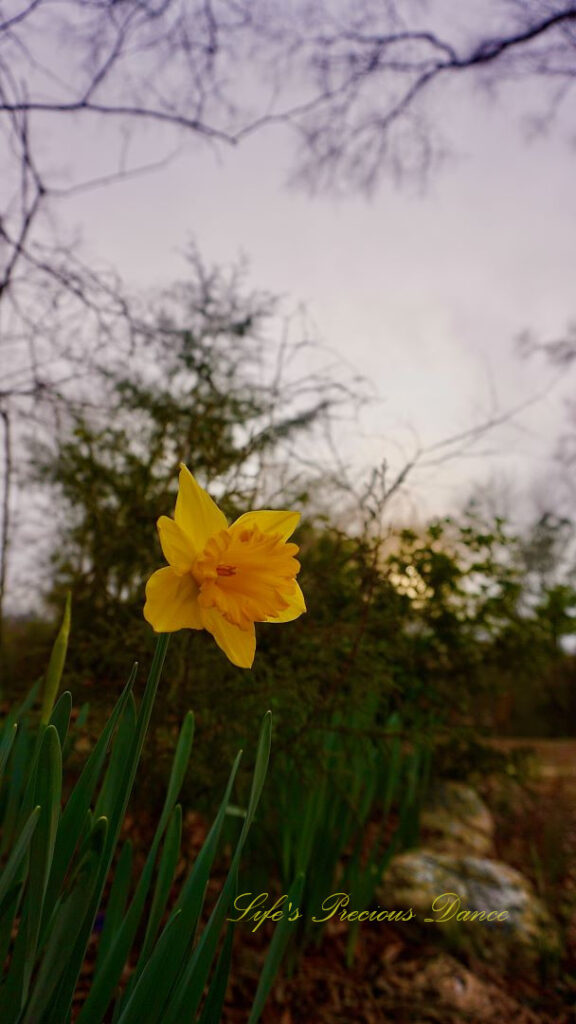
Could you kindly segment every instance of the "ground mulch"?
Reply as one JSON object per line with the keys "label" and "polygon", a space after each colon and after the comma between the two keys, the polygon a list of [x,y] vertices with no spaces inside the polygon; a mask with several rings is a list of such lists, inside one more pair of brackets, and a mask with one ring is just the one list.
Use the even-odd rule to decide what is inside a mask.
{"label": "ground mulch", "polygon": [[[319,944],[308,947],[290,973],[281,969],[262,1016],[261,1024],[470,1024],[571,1024],[575,1021],[576,984],[576,742],[537,744],[530,777],[519,781],[488,780],[481,789],[497,819],[497,856],[528,876],[558,922],[564,950],[561,963],[523,971],[480,961],[469,955],[446,950],[439,935],[437,942],[423,941],[413,929],[377,922],[363,924],[352,967],[346,964],[347,925],[335,920],[328,923]],[[233,967],[221,1024],[246,1024],[274,926],[268,922],[254,935],[247,924],[237,924]],[[204,839],[207,827],[199,815],[187,814],[185,824],[186,860],[193,860]],[[140,814],[126,820],[126,831],[145,857],[151,824]],[[77,1013],[90,984],[96,941],[85,965],[75,1004]],[[210,881],[208,902],[216,898],[225,877],[216,872]],[[183,876],[189,868],[184,860],[179,869]]]}
{"label": "ground mulch", "polygon": [[[564,949],[561,962],[523,970],[486,963],[465,955],[455,957],[439,944],[422,943],[414,932],[376,923],[363,925],[353,967],[346,966],[347,925],[330,921],[320,946],[307,949],[291,977],[282,974],[274,987],[261,1020],[263,1024],[462,1024],[467,1021],[477,1024],[574,1024],[576,1001],[576,741],[534,741],[531,771],[524,780],[488,780],[483,791],[496,817],[497,857],[517,868],[530,878],[538,895],[544,899],[558,925]],[[247,929],[238,934],[236,967],[228,992],[222,1024],[245,1024],[271,933],[254,938]],[[532,741],[517,741],[517,745],[532,746]]]}

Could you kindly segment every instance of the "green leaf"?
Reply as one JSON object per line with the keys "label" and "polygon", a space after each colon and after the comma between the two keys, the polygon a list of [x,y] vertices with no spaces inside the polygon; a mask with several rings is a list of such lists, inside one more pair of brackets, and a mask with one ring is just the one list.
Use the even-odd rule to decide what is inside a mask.
{"label": "green leaf", "polygon": [[[235,759],[221,804],[216,817],[179,896],[168,923],[176,920],[173,931],[172,955],[163,970],[162,983],[167,993],[178,980],[187,961],[204,901],[207,884],[219,841],[233,785],[241,758],[241,751]],[[147,984],[156,974],[154,962],[155,950],[141,973],[142,984]]]}
{"label": "green leaf", "polygon": [[[104,1016],[128,955],[144,910],[146,899],[151,882],[158,849],[185,774],[193,736],[193,717],[188,715],[182,727],[165,803],[149,854],[129,909],[94,979],[91,991],[78,1019],[78,1024],[87,1024],[93,1017]],[[142,729],[147,727],[150,708],[147,710],[150,693],[158,681],[155,674],[160,671],[167,645],[167,639],[161,636],[158,640],[156,654],[138,718],[136,735],[131,743],[128,759],[139,758],[143,739]]]}
{"label": "green leaf", "polygon": [[52,712],[50,719],[50,723],[56,727],[59,736],[61,749],[64,745],[69,727],[70,718],[72,707],[72,696],[70,691],[64,691],[56,703]]}
{"label": "green leaf", "polygon": [[[128,1000],[127,1004],[118,1017],[116,1024],[140,1024],[145,1020],[161,1020],[162,1011],[172,984],[171,973],[169,969],[174,956],[174,936],[178,933],[182,911],[177,911],[168,921],[155,947],[148,963],[148,970],[140,976]],[[179,944],[177,939],[176,948]]]}
{"label": "green leaf", "polygon": [[24,717],[34,704],[40,691],[43,681],[41,677],[34,684],[21,704],[14,709],[12,713],[14,718],[19,721],[24,718]]}
{"label": "green leaf", "polygon": [[126,685],[90,755],[63,811],[58,831],[52,871],[48,886],[46,901],[49,908],[52,906],[63,882],[86,819],[86,814],[100,777],[110,742],[119,718],[122,714],[131,693],[138,666],[134,665]]}
{"label": "green leaf", "polygon": [[163,849],[158,869],[158,873],[143,946],[141,950],[136,969],[130,978],[123,995],[123,1001],[129,1000],[130,994],[137,983],[150,956],[154,950],[154,943],[172,886],[174,874],[180,854],[180,849],[182,822],[182,813],[180,805],[177,805],[169,822]]}
{"label": "green leaf", "polygon": [[193,742],[194,730],[194,714],[190,710],[186,715],[180,731],[176,750],[174,755],[168,787],[161,819],[161,829],[163,820],[167,817],[175,803],[184,780],[190,757]]}
{"label": "green leaf", "polygon": [[250,1015],[248,1019],[248,1024],[256,1024],[263,1010],[286,949],[287,944],[294,933],[296,922],[289,921],[294,909],[299,908],[304,888],[305,875],[301,872],[295,879],[287,895],[286,912],[282,918],[275,926],[275,930],[259,980]]}
{"label": "green leaf", "polygon": [[136,722],[136,733],[133,738],[131,747],[125,763],[121,789],[118,791],[116,804],[110,819],[110,830],[108,838],[108,853],[111,858],[123,822],[141,754],[143,745],[163,666],[170,637],[170,634],[159,634],[157,641],[154,656],[148,676],[144,693]]}
{"label": "green leaf", "polygon": [[[2,841],[0,845],[0,856],[13,846],[15,836],[21,829],[25,819],[33,808],[33,793],[30,789],[30,805],[25,816],[22,807],[24,795],[32,777],[34,741],[26,728],[19,728],[16,735],[9,764],[10,783],[7,803],[2,824]],[[20,820],[20,829],[18,827]]]}
{"label": "green leaf", "polygon": [[52,923],[50,935],[27,1007],[22,1024],[36,1024],[43,1019],[43,1015],[57,986],[75,942],[90,903],[97,880],[100,860],[104,849],[107,827],[106,818],[101,818],[96,821],[85,855],[81,860],[71,886],[71,891],[60,907]]}
{"label": "green leaf", "polygon": [[6,723],[0,745],[0,782],[1,782],[6,764],[12,750],[18,728],[17,722]]}
{"label": "green leaf", "polygon": [[25,1005],[36,957],[46,887],[53,854],[60,804],[62,770],[59,737],[54,726],[48,725],[41,734],[41,741],[34,790],[35,803],[40,806],[37,823],[29,847],[29,869],[18,932],[8,975],[0,996],[0,1018],[4,1024],[10,1024],[18,1019],[21,1010]]}
{"label": "green leaf", "polygon": [[54,643],[44,683],[40,723],[45,724],[49,722],[58,691],[65,663],[70,630],[71,606],[71,595],[68,591],[61,627]]}
{"label": "green leaf", "polygon": [[17,874],[23,859],[27,852],[32,836],[37,825],[41,810],[38,805],[31,813],[17,841],[12,850],[9,858],[0,875],[0,908],[8,893],[10,888],[16,879]]}
{"label": "green leaf", "polygon": [[212,1024],[221,1020],[223,1007],[229,978],[234,934],[234,925],[229,923],[223,945],[214,974],[211,980],[208,993],[200,1017],[199,1024]]}
{"label": "green leaf", "polygon": [[270,753],[272,720],[270,711],[264,717],[260,732],[252,783],[246,818],[235,850],[230,869],[219,898],[194,952],[184,972],[170,1005],[170,1009],[164,1019],[163,1024],[181,1024],[185,1021],[192,1021],[199,1005],[223,924],[229,909],[236,882],[236,875],[241,854],[258,805],[266,775]]}
{"label": "green leaf", "polygon": [[95,813],[99,816],[111,817],[124,792],[127,761],[135,735],[136,723],[136,707],[133,695],[130,692],[118,725],[118,729],[113,743],[111,756],[96,804]]}
{"label": "green leaf", "polygon": [[106,908],[103,926],[98,947],[98,953],[94,973],[97,973],[108,951],[113,938],[117,932],[123,917],[128,897],[132,874],[132,844],[129,839],[123,846],[116,868]]}
{"label": "green leaf", "polygon": [[143,912],[153,873],[158,845],[156,835],[128,911],[121,921],[117,932],[113,937],[108,950],[93,978],[92,987],[80,1013],[77,1024],[90,1024],[94,1021],[103,1019],[120,978],[134,940]]}
{"label": "green leaf", "polygon": [[62,774],[61,747],[57,730],[53,725],[47,725],[43,738],[38,765],[35,796],[35,802],[41,807],[38,823],[30,849],[29,879],[24,910],[27,916],[26,967],[24,977],[24,992],[26,993],[30,982],[40,929],[45,895],[53,857],[60,809]]}
{"label": "green leaf", "polygon": [[12,938],[12,933],[14,920],[17,914],[22,892],[22,888],[21,884],[15,883],[7,895],[0,908],[0,963],[5,964]]}
{"label": "green leaf", "polygon": [[[125,815],[157,689],[169,639],[169,634],[161,634],[158,638],[137,721],[137,730],[126,761],[123,774],[118,776],[118,787],[115,804],[109,818],[109,827],[106,843],[106,849],[100,864],[100,872],[93,898],[63,977],[49,1018],[41,1024],[58,1024],[68,1019],[78,976],[84,959],[85,953],[116,845]],[[129,919],[127,928],[131,929],[135,919],[137,924],[142,911],[135,903],[136,895],[133,901],[135,908]],[[142,885],[137,891],[139,897],[146,890],[150,878],[141,878]],[[104,959],[101,970],[105,969],[107,963]],[[124,942],[127,931],[121,936]],[[117,972],[115,965],[111,973]],[[112,948],[108,955],[114,954]],[[107,1000],[112,996],[109,991]],[[103,985],[101,996],[105,989]]]}
{"label": "green leaf", "polygon": [[175,808],[167,829],[162,855],[160,861],[154,894],[150,911],[146,933],[139,962],[145,963],[150,955],[166,906],[173,882],[175,872],[180,854],[180,849],[182,826],[182,809],[178,803]]}
{"label": "green leaf", "polygon": [[271,711],[267,711],[264,717],[260,732],[256,756],[254,772],[247,812],[241,835],[245,837],[252,823],[263,789],[268,767],[271,743],[272,717]]}

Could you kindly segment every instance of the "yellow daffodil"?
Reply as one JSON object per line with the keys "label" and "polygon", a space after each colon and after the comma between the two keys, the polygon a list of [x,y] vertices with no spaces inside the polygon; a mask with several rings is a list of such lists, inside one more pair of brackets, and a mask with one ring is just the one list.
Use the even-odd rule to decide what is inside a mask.
{"label": "yellow daffodil", "polygon": [[240,667],[252,667],[255,651],[255,622],[287,622],[295,619],[307,610],[296,576],[301,566],[294,556],[298,553],[298,545],[286,542],[300,521],[297,512],[264,510],[245,513],[230,526],[222,512],[185,466],[181,465],[179,488],[174,517],[161,516],[157,524],[163,553],[169,565],[156,571],[147,582],[144,616],[157,633],[171,632],[185,628],[208,630],[232,663]]}

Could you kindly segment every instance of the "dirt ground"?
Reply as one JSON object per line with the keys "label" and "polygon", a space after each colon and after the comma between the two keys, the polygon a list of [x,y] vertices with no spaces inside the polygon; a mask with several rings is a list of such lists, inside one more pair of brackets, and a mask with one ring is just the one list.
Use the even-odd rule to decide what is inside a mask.
{"label": "dirt ground", "polygon": [[[523,778],[486,779],[479,787],[496,820],[496,857],[526,874],[558,924],[563,949],[560,961],[526,969],[481,961],[465,950],[447,950],[439,933],[434,942],[418,938],[415,930],[385,923],[363,924],[353,966],[346,966],[347,924],[330,921],[319,946],[308,948],[291,974],[281,970],[262,1015],[261,1024],[483,1024],[575,1024],[576,1013],[576,741],[528,740],[503,740],[496,743],[500,748],[531,747]],[[221,1024],[246,1024],[263,965],[274,931],[269,922],[255,935],[237,925],[232,973]],[[200,847],[206,835],[206,823],[192,814],[187,832],[191,853]],[[75,1009],[77,1013],[91,980],[92,965],[87,961]],[[131,821],[127,826],[137,839],[146,823]],[[216,876],[209,882],[215,897],[223,881]]]}
{"label": "dirt ground", "polygon": [[[496,856],[526,874],[553,914],[561,935],[563,953],[560,962],[542,964],[539,968],[506,970],[498,964],[481,962],[459,950],[457,956],[438,945],[420,941],[393,926],[367,925],[363,928],[354,965],[348,969],[345,960],[346,925],[335,924],[326,934],[320,947],[307,950],[291,978],[280,975],[264,1012],[261,1024],[439,1024],[503,1024],[568,1024],[574,1022],[576,1001],[576,741],[533,740],[507,740],[496,743],[502,748],[531,747],[527,779],[503,781],[487,780],[481,789],[496,818]],[[246,932],[238,936],[236,971],[227,997],[224,1024],[245,1024],[268,941],[254,942]]]}

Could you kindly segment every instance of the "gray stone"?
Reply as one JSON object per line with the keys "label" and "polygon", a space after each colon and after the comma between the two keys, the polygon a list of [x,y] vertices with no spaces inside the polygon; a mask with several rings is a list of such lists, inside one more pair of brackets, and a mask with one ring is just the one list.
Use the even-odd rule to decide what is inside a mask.
{"label": "gray stone", "polygon": [[423,843],[426,847],[443,853],[470,854],[482,857],[491,856],[494,852],[494,820],[489,810],[474,789],[462,783],[448,781],[437,784],[432,791],[421,817],[421,826]]}
{"label": "gray stone", "polygon": [[[418,849],[393,858],[377,895],[378,904],[387,908],[412,908],[415,917],[406,925],[407,929],[421,925],[430,929],[442,929],[445,937],[450,935],[456,946],[464,944],[485,957],[504,959],[519,957],[532,960],[544,956],[555,957],[559,951],[559,940],[556,928],[545,906],[535,894],[529,881],[519,872],[503,863],[485,858],[447,855],[428,849]],[[491,914],[492,920],[479,916],[470,920],[470,911],[483,915]],[[494,919],[497,913],[501,920]]]}

